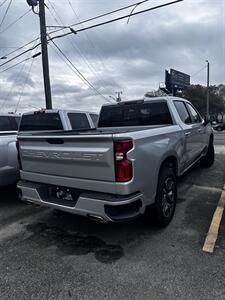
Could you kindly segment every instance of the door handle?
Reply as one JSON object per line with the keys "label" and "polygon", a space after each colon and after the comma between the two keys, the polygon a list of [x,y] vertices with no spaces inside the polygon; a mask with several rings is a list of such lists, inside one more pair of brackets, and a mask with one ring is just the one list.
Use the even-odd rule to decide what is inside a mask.
{"label": "door handle", "polygon": [[189,136],[191,133],[192,132],[187,132],[186,131],[185,136]]}
{"label": "door handle", "polygon": [[198,131],[199,132],[203,131],[199,128]]}

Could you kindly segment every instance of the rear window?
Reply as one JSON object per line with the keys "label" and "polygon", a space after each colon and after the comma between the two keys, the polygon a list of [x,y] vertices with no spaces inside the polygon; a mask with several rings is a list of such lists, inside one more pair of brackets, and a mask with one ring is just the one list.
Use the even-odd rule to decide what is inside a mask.
{"label": "rear window", "polygon": [[19,130],[22,131],[49,131],[54,130],[52,131],[59,130],[63,130],[63,126],[60,117],[58,113],[33,113],[35,114],[27,115],[23,115],[20,124]]}
{"label": "rear window", "polygon": [[0,119],[0,131],[17,131],[18,129],[18,125],[17,118],[19,117],[5,116],[1,116]]}
{"label": "rear window", "polygon": [[154,125],[158,125],[173,124],[171,116],[166,102],[157,102],[145,103],[141,102],[143,103],[121,104],[110,106],[106,106],[102,108],[100,115],[98,127],[110,127],[131,126],[139,126]]}
{"label": "rear window", "polygon": [[89,129],[90,127],[89,121],[88,120],[86,114],[82,113],[68,113],[68,117],[70,121],[72,129],[74,130],[85,129]]}

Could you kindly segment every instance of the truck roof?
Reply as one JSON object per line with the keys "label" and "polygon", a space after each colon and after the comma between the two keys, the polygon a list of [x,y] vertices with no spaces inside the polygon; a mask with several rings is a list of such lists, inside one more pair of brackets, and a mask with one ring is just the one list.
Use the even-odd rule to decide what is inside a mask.
{"label": "truck roof", "polygon": [[186,99],[178,97],[172,96],[161,96],[159,97],[145,97],[141,99],[132,100],[122,101],[118,103],[115,103],[105,104],[102,106],[109,106],[125,104],[131,103],[130,104],[144,101],[144,102],[164,100],[169,101],[178,100],[187,101]]}
{"label": "truck roof", "polygon": [[[70,113],[85,113],[96,114],[97,116],[97,113],[93,112],[78,110],[74,110],[58,109],[46,109],[42,110],[46,112],[44,113],[57,113],[61,112]],[[23,115],[29,115],[35,113],[33,112],[38,112],[40,111],[41,113],[41,110],[34,110],[36,111],[31,111],[23,113]]]}
{"label": "truck roof", "polygon": [[0,117],[4,117],[2,116],[6,117],[4,116],[11,117],[9,116],[14,117],[21,117],[21,115],[12,113],[0,113]]}

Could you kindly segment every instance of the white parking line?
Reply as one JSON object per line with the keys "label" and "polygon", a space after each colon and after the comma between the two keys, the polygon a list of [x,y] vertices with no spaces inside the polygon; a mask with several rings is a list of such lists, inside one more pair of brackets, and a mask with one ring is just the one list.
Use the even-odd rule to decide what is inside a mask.
{"label": "white parking line", "polygon": [[214,146],[215,148],[215,153],[218,154],[225,154],[225,146],[223,145],[216,145]]}
{"label": "white parking line", "polygon": [[207,235],[205,241],[203,248],[203,251],[210,253],[213,253],[216,241],[217,241],[218,233],[221,221],[222,218],[225,205],[225,185],[224,185],[222,193],[216,209],[214,213],[210,227]]}

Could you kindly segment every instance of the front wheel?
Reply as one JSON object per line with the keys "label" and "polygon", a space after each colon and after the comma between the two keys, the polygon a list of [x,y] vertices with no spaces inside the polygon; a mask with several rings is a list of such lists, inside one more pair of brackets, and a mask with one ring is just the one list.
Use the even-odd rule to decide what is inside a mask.
{"label": "front wheel", "polygon": [[145,219],[149,219],[150,222],[153,217],[157,226],[164,227],[168,225],[171,221],[174,215],[175,210],[176,206],[177,196],[177,186],[176,177],[172,168],[164,167],[160,172],[158,182],[157,192],[155,202],[151,208],[146,211]]}
{"label": "front wheel", "polygon": [[207,152],[205,156],[201,158],[200,163],[203,168],[208,168],[212,166],[214,162],[215,158],[215,152],[214,147],[213,140],[211,137],[209,144]]}

